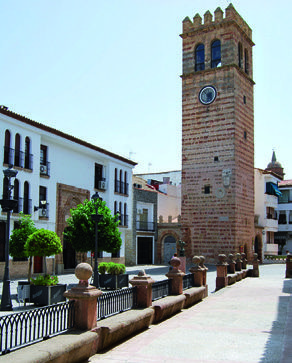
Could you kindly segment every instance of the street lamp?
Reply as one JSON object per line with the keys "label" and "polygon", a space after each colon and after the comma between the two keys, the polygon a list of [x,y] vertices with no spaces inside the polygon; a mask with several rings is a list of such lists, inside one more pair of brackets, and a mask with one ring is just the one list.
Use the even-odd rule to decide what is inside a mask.
{"label": "street lamp", "polygon": [[8,169],[3,170],[4,176],[8,180],[6,187],[4,191],[3,199],[0,200],[0,204],[3,212],[7,212],[6,234],[5,239],[5,268],[4,272],[2,293],[1,306],[0,311],[9,311],[13,310],[12,306],[10,290],[9,267],[9,245],[10,223],[10,214],[13,209],[18,205],[18,201],[11,198],[11,194],[13,187],[11,184],[11,178],[15,178],[18,172],[16,170],[12,170],[10,166]]}
{"label": "street lamp", "polygon": [[95,223],[95,243],[94,262],[94,268],[93,270],[94,274],[93,285],[98,288],[99,288],[99,284],[98,265],[97,255],[98,253],[98,223],[103,217],[103,216],[98,214],[98,205],[96,204],[97,200],[101,199],[99,196],[98,192],[96,192],[92,197],[92,199],[94,203],[95,211],[96,213],[90,216]]}

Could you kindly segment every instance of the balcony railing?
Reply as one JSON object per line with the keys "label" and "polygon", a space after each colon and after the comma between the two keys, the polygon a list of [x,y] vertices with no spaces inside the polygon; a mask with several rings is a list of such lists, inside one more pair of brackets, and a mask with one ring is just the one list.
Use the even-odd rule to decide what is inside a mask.
{"label": "balcony railing", "polygon": [[13,213],[18,213],[23,212],[25,214],[31,214],[32,212],[32,200],[30,199],[18,198],[18,205],[13,209]]}
{"label": "balcony railing", "polygon": [[119,225],[122,226],[128,226],[128,215],[124,215],[122,214],[120,215],[119,216]]}
{"label": "balcony railing", "polygon": [[155,231],[156,223],[154,222],[137,221],[136,221],[136,230],[147,231],[151,231],[151,232]]}
{"label": "balcony railing", "polygon": [[115,192],[118,193],[128,195],[129,188],[129,184],[118,180],[115,180]]}
{"label": "balcony railing", "polygon": [[4,146],[4,161],[3,159],[4,164],[9,164],[13,166],[24,168],[29,170],[33,170],[33,155],[31,154],[26,154],[23,152],[19,150],[17,150]]}

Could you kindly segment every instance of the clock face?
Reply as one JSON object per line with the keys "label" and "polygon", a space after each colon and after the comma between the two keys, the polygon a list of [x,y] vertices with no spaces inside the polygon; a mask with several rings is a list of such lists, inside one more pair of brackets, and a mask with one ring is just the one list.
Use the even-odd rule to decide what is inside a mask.
{"label": "clock face", "polygon": [[216,89],[212,86],[206,86],[202,88],[199,94],[199,99],[201,103],[207,105],[212,103],[215,99],[217,95],[217,93]]}

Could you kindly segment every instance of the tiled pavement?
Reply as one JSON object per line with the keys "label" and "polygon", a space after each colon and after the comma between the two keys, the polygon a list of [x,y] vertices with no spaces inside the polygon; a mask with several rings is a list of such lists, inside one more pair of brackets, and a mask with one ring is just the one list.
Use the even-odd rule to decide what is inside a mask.
{"label": "tiled pavement", "polygon": [[90,358],[90,362],[96,362],[101,360],[114,363],[179,362],[246,363],[253,362],[292,363],[292,279],[285,279],[285,265],[260,265],[260,278],[247,278],[231,286],[212,294],[200,303],[157,325],[151,325],[149,329],[129,339],[105,352],[97,354]]}

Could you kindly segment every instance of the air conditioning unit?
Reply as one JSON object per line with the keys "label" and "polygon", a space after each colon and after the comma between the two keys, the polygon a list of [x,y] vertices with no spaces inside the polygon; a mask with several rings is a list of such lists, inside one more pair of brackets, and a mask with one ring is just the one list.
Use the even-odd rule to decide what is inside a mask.
{"label": "air conditioning unit", "polygon": [[47,166],[45,165],[40,165],[40,173],[43,174],[47,174]]}
{"label": "air conditioning unit", "polygon": [[43,217],[48,217],[48,213],[47,209],[42,208],[41,210],[40,208],[40,216]]}
{"label": "air conditioning unit", "polygon": [[99,181],[98,184],[98,189],[106,190],[107,189],[107,185],[106,181]]}

